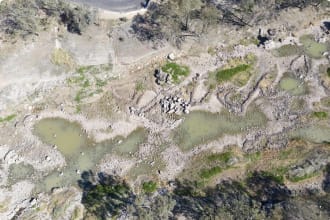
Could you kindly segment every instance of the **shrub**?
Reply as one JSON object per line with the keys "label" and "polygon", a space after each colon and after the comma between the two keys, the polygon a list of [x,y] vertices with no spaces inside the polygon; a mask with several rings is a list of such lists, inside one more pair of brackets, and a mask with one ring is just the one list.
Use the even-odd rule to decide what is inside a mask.
{"label": "shrub", "polygon": [[184,76],[188,76],[190,72],[189,68],[186,66],[181,66],[178,64],[171,62],[166,64],[160,69],[165,72],[171,75],[173,82],[178,83],[180,82],[180,77]]}
{"label": "shrub", "polygon": [[147,181],[149,182],[145,182],[142,184],[142,188],[145,193],[152,193],[156,191],[157,187],[157,183],[156,183],[152,181]]}
{"label": "shrub", "polygon": [[313,112],[313,116],[319,118],[317,119],[322,119],[327,118],[328,114],[325,112]]}
{"label": "shrub", "polygon": [[208,179],[222,172],[222,168],[218,166],[214,167],[213,167],[209,169],[203,169],[200,174],[200,177],[206,179]]}

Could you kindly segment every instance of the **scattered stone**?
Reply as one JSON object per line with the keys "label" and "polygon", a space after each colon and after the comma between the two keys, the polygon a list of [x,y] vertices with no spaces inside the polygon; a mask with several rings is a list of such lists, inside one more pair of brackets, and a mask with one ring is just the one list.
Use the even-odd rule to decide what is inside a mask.
{"label": "scattered stone", "polygon": [[189,112],[189,107],[190,107],[189,103],[184,100],[184,99],[177,96],[170,96],[172,97],[165,96],[164,98],[160,100],[160,104],[162,111],[168,114],[172,114],[174,113],[179,114],[183,113],[188,114]]}

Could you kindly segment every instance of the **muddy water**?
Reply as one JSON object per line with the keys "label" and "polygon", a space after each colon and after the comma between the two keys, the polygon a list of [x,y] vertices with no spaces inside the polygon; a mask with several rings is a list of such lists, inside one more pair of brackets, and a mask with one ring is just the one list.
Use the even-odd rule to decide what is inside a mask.
{"label": "muddy water", "polygon": [[330,127],[323,126],[319,125],[314,125],[310,126],[306,126],[308,127],[298,129],[290,133],[291,137],[296,138],[302,138],[302,139],[316,143],[322,143],[326,142],[330,143]]}
{"label": "muddy water", "polygon": [[280,88],[285,91],[286,91],[292,95],[301,95],[306,93],[306,89],[305,85],[298,80],[292,77],[286,76],[282,78],[279,84]]}
{"label": "muddy water", "polygon": [[216,114],[200,111],[193,112],[188,115],[185,119],[183,123],[173,132],[173,138],[178,146],[183,150],[189,150],[196,146],[216,139],[225,134],[237,134],[243,132],[243,130],[253,127],[258,126],[260,127],[266,124],[267,120],[264,114],[254,108],[248,111],[245,116],[240,116],[234,115],[224,111],[220,113]]}
{"label": "muddy water", "polygon": [[112,140],[100,143],[96,143],[92,140],[86,137],[86,134],[82,131],[82,127],[77,123],[73,123],[60,118],[51,118],[47,119],[43,119],[35,125],[35,133],[43,142],[56,147],[65,158],[66,162],[66,166],[65,167],[54,172],[47,176],[38,183],[36,191],[48,191],[53,188],[71,185],[75,185],[80,178],[81,171],[95,170],[96,166],[99,162],[106,154],[119,152],[124,155],[129,152],[133,152],[137,151],[139,146],[145,139],[146,132],[142,129],[136,130],[125,139],[121,137],[117,137]]}

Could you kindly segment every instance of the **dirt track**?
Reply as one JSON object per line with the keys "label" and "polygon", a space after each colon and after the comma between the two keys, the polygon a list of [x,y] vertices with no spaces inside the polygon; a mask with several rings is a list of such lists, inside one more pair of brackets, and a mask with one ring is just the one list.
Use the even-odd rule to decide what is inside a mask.
{"label": "dirt track", "polygon": [[141,7],[141,3],[145,1],[143,0],[70,0],[70,1],[79,3],[83,3],[91,6],[107,10],[121,12],[126,12],[140,9]]}

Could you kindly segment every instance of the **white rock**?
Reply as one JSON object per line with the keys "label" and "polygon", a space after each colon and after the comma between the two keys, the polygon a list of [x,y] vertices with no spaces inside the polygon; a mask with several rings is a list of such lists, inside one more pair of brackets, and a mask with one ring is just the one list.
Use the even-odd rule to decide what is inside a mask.
{"label": "white rock", "polygon": [[168,54],[168,58],[167,56],[168,59],[173,61],[175,58],[175,57],[174,53],[172,53]]}

